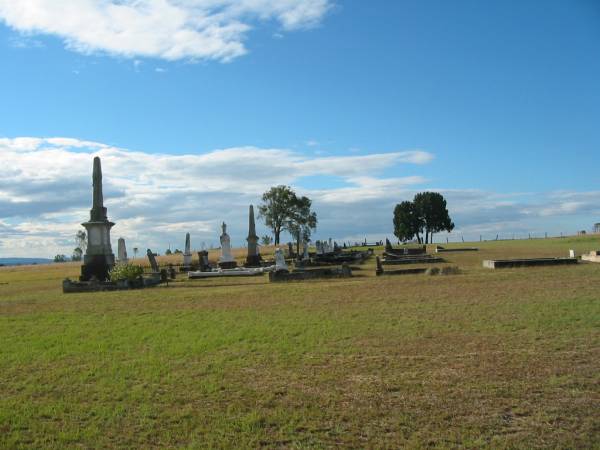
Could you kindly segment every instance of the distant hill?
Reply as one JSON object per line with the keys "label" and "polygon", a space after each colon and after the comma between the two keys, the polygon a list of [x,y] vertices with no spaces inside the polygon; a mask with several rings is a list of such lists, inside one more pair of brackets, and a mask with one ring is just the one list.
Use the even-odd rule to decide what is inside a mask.
{"label": "distant hill", "polygon": [[48,264],[54,261],[50,259],[40,258],[0,258],[0,266],[10,266],[21,265],[44,264]]}

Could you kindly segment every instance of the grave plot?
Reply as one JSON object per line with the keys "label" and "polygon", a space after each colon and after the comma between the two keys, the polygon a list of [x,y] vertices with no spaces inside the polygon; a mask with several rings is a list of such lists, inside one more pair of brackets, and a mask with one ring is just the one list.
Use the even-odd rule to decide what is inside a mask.
{"label": "grave plot", "polygon": [[491,260],[483,260],[483,267],[491,269],[526,267],[528,267],[562,265],[573,265],[578,263],[578,259],[576,258],[556,257],[558,258],[539,258],[517,259]]}
{"label": "grave plot", "polygon": [[480,248],[474,247],[470,247],[450,248],[445,248],[440,246],[436,246],[436,253],[440,253],[461,252],[467,252],[478,251],[479,249]]}
{"label": "grave plot", "polygon": [[385,258],[382,262],[382,264],[387,265],[419,264],[424,264],[441,263],[446,261],[443,258],[428,254],[417,256],[408,255],[404,256],[398,256],[392,257],[386,254]]}

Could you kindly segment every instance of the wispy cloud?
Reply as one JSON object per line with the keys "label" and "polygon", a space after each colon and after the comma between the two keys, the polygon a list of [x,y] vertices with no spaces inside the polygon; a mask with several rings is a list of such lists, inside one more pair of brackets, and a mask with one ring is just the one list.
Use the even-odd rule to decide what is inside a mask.
{"label": "wispy cloud", "polygon": [[[169,60],[208,60],[229,61],[246,53],[245,41],[250,30],[261,22],[274,21],[285,31],[301,30],[318,25],[332,7],[331,0],[101,0],[0,0],[0,19],[15,30],[29,35],[38,34],[54,35],[64,39],[67,48],[83,53],[101,52],[130,58],[154,57]],[[25,45],[36,41],[29,38],[17,38],[14,45]]]}

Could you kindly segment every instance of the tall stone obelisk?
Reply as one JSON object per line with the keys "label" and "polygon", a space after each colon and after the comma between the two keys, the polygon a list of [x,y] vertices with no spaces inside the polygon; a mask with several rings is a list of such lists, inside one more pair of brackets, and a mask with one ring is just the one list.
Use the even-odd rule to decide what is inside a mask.
{"label": "tall stone obelisk", "polygon": [[185,246],[183,256],[183,268],[187,269],[188,270],[191,268],[192,262],[191,246],[190,237],[190,233],[186,233]]}
{"label": "tall stone obelisk", "polygon": [[259,238],[256,234],[254,212],[253,205],[249,205],[249,231],[247,239],[248,245],[248,250],[245,267],[261,267],[261,257],[258,250],[258,242]]}
{"label": "tall stone obelisk", "polygon": [[88,281],[92,279],[103,281],[108,279],[110,270],[114,267],[115,259],[111,246],[110,237],[110,229],[115,225],[107,219],[107,210],[103,204],[102,174],[100,158],[95,156],[93,163],[93,204],[90,214],[90,220],[82,225],[86,228],[87,232],[88,243],[86,253],[84,257],[84,263],[81,268],[80,281]]}

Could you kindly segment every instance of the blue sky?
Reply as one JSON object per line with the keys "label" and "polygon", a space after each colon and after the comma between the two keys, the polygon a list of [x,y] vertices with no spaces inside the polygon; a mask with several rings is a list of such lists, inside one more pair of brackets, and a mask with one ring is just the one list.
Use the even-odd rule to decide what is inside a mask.
{"label": "blue sky", "polygon": [[[234,244],[242,245],[246,226],[244,205],[257,202],[264,187],[281,181],[313,197],[321,222],[316,237],[348,238],[391,236],[391,207],[420,190],[435,189],[446,194],[458,228],[454,237],[537,232],[574,232],[600,221],[600,196],[596,173],[600,160],[600,4],[594,0],[548,1],[411,1],[245,0],[239,3],[228,0],[66,1],[63,12],[51,0],[0,0],[0,138],[5,138],[0,153],[16,172],[0,188],[0,256],[23,254],[25,242],[41,257],[72,247],[70,230],[86,217],[91,156],[99,151],[113,151],[115,168],[128,173],[134,184],[115,183],[115,206],[129,200],[131,208],[113,213],[112,219],[129,225],[115,231],[144,246],[165,247],[187,228],[196,228],[197,241],[217,242],[219,221],[230,220]],[[168,172],[123,164],[133,152],[141,152],[153,168],[152,155],[236,155],[228,161],[232,180],[182,194],[191,204],[185,213],[169,204],[182,192],[176,166]],[[144,185],[144,169],[154,176],[153,204],[174,217],[158,227],[156,214],[134,212],[134,199]],[[29,173],[23,166],[48,152],[67,162],[63,172]],[[63,205],[65,176],[81,182],[81,194]],[[14,139],[70,138],[69,143],[38,141],[25,152]],[[214,167],[201,162],[189,180],[200,179]],[[421,151],[425,158],[390,158],[391,154]],[[265,152],[270,150],[288,152],[275,164]],[[83,160],[72,166],[74,154],[90,155],[89,171]],[[303,168],[297,175],[284,169],[300,159]],[[117,3],[129,7],[127,13],[109,8]],[[207,31],[206,22],[219,30],[216,34]],[[38,194],[25,187],[43,185]],[[265,182],[246,189],[259,177]],[[261,161],[261,169],[247,160]]]}

